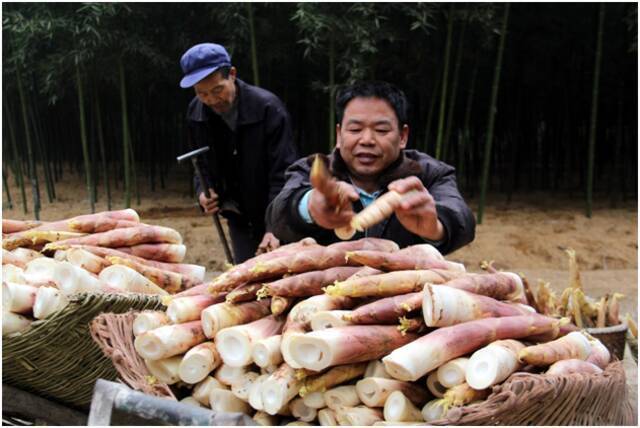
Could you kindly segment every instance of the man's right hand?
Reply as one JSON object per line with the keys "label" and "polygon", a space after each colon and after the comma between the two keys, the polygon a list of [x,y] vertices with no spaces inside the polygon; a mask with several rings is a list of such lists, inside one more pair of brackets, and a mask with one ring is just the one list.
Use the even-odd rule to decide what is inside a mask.
{"label": "man's right hand", "polygon": [[339,199],[346,201],[340,206],[330,205],[327,199],[322,193],[315,189],[312,190],[308,202],[308,207],[309,213],[315,223],[324,228],[329,229],[334,229],[348,225],[354,215],[352,204],[353,201],[357,201],[359,198],[358,194],[354,187],[348,183],[340,181],[336,183],[340,186],[339,190],[345,197]]}
{"label": "man's right hand", "polygon": [[201,206],[206,214],[216,214],[219,210],[219,205],[218,196],[212,188],[208,188],[210,198],[206,196],[204,192],[200,193],[199,198],[199,202]]}

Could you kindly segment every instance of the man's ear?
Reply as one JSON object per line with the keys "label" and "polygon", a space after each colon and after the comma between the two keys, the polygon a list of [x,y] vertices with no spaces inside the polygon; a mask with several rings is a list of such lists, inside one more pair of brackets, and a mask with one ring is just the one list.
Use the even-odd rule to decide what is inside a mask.
{"label": "man's ear", "polygon": [[409,126],[405,124],[402,128],[400,132],[400,141],[399,148],[403,150],[406,146],[408,142],[409,130]]}
{"label": "man's ear", "polygon": [[229,79],[233,80],[234,82],[237,76],[237,69],[233,66],[231,66],[229,70]]}
{"label": "man's ear", "polygon": [[337,124],[336,127],[336,148],[340,149],[341,145],[341,143],[340,124]]}

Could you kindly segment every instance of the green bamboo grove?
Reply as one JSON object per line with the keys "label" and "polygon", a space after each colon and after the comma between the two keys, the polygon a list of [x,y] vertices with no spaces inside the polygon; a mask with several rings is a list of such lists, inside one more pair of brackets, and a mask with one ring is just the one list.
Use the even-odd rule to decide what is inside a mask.
{"label": "green bamboo grove", "polygon": [[[292,116],[295,140],[302,155],[331,150],[335,144],[334,94],[340,85],[362,79],[388,80],[402,88],[410,100],[410,148],[420,149],[455,166],[463,194],[473,202],[480,223],[488,197],[510,197],[527,191],[584,198],[585,214],[591,217],[595,200],[611,203],[637,199],[637,3],[537,3],[157,3],[9,3],[3,5],[3,200],[6,207],[17,207],[37,219],[42,208],[56,199],[56,183],[68,172],[82,176],[87,211],[94,211],[97,200],[106,200],[109,209],[135,205],[142,195],[164,188],[169,180],[185,179],[184,192],[193,191],[186,174],[176,175],[175,157],[188,149],[183,117],[192,92],[178,88],[180,55],[193,44],[211,40],[228,47],[241,79],[269,89],[283,99]],[[113,200],[114,189],[122,190],[123,196]]]}

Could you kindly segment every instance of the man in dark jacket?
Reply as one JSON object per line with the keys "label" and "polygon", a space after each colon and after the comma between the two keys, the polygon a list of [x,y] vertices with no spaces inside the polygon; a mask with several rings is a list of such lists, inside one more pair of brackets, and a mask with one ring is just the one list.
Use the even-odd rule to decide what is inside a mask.
{"label": "man in dark jacket", "polygon": [[407,101],[402,91],[385,82],[364,82],[347,87],[340,91],[336,98],[338,122],[337,129],[336,150],[325,159],[332,174],[349,200],[341,206],[331,206],[329,201],[310,185],[309,176],[313,156],[299,160],[286,171],[286,185],[267,209],[267,225],[280,240],[289,242],[310,236],[325,245],[339,240],[332,230],[348,225],[355,212],[359,211],[389,189],[402,194],[413,191],[395,211],[391,217],[352,237],[356,240],[364,236],[386,238],[394,241],[402,247],[428,242],[432,244],[445,255],[474,240],[475,220],[457,188],[454,168],[423,153],[413,150],[405,150],[408,138]]}
{"label": "man in dark jacket", "polygon": [[194,87],[196,95],[189,105],[187,115],[189,141],[192,149],[207,146],[211,148],[205,160],[201,155],[200,166],[206,183],[201,183],[195,177],[195,185],[200,204],[206,214],[221,213],[228,221],[235,263],[239,263],[260,252],[276,248],[280,243],[265,225],[264,219],[267,206],[280,191],[284,183],[284,172],[297,158],[297,152],[293,142],[290,118],[283,104],[274,94],[240,80],[227,52],[223,46],[211,43],[205,43],[192,46],[181,58],[180,64],[185,75],[179,85],[184,88]]}

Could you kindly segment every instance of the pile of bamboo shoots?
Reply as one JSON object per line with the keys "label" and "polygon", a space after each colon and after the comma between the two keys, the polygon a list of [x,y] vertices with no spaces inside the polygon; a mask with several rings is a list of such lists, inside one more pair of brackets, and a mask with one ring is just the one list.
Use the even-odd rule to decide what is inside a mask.
{"label": "pile of bamboo shoots", "polygon": [[529,305],[521,277],[510,272],[468,273],[463,265],[446,260],[432,245],[424,244],[400,249],[393,241],[370,238],[323,246],[308,238],[238,264],[205,286],[167,299],[167,311],[142,311],[133,323],[134,347],[144,360],[151,375],[148,382],[162,382],[173,386],[182,401],[224,412],[241,412],[251,415],[258,424],[382,425],[421,424],[444,418],[452,408],[475,405],[488,397],[492,388],[517,371],[557,374],[576,372],[600,373],[609,362],[609,353],[602,344],[566,321],[539,314]]}
{"label": "pile of bamboo shoots", "polygon": [[[530,303],[539,313],[555,317],[566,317],[579,328],[600,328],[619,325],[621,321],[619,311],[619,300],[625,296],[617,292],[609,293],[599,299],[592,298],[584,293],[575,251],[570,248],[565,251],[569,257],[569,286],[563,290],[559,299],[548,283],[540,279],[536,294],[530,293]],[[635,324],[631,318],[629,324],[632,329]]]}
{"label": "pile of bamboo shoots", "polygon": [[205,273],[203,266],[182,263],[186,250],[179,233],[171,228],[141,223],[138,214],[131,209],[79,216],[61,221],[46,222],[24,221],[3,219],[2,282],[3,322],[3,335],[26,330],[35,319],[43,319],[64,308],[69,302],[68,297],[76,293],[91,292],[120,293],[138,293],[164,295],[185,289],[203,282]]}

